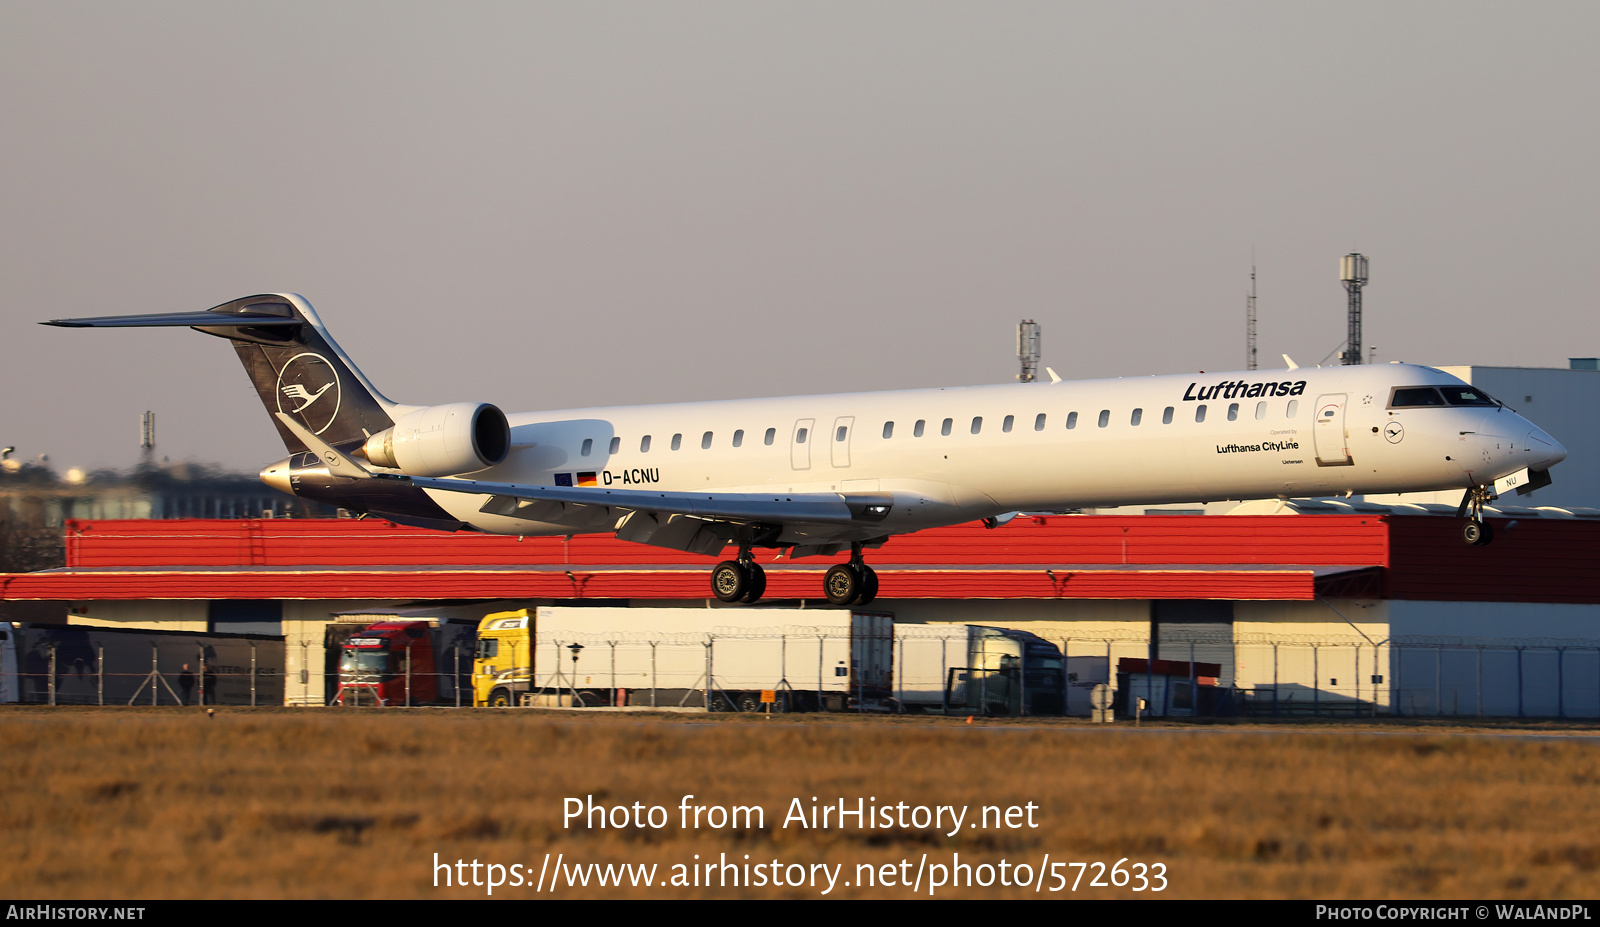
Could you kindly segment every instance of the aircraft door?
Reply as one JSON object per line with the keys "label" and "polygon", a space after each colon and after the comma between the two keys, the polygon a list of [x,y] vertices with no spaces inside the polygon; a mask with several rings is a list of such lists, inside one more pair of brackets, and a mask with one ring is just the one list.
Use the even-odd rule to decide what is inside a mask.
{"label": "aircraft door", "polygon": [[832,466],[836,468],[848,468],[850,464],[850,445],[853,429],[853,416],[836,417],[830,442]]}
{"label": "aircraft door", "polygon": [[796,421],[792,434],[791,445],[791,462],[793,470],[808,470],[810,466],[810,449],[815,420],[807,418]]}
{"label": "aircraft door", "polygon": [[1348,436],[1345,421],[1347,394],[1325,394],[1317,398],[1313,431],[1317,462],[1319,466],[1347,466],[1353,463],[1348,450]]}

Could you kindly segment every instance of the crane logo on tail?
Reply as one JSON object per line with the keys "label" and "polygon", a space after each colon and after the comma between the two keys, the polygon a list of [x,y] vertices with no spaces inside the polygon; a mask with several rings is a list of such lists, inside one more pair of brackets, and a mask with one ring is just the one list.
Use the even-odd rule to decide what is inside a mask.
{"label": "crane logo on tail", "polygon": [[331,381],[315,393],[309,393],[304,385],[294,384],[282,387],[282,392],[292,399],[304,400],[300,406],[290,410],[290,414],[297,414],[303,411],[323,395],[333,384]]}
{"label": "crane logo on tail", "polygon": [[341,397],[339,378],[334,367],[321,355],[308,351],[291,358],[279,372],[277,386],[279,411],[295,416],[314,434],[321,434],[337,419]]}

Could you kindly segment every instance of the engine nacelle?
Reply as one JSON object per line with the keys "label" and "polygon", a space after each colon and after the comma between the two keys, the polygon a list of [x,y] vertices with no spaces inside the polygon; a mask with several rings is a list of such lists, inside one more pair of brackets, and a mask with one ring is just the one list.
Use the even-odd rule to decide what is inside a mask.
{"label": "engine nacelle", "polygon": [[362,448],[363,455],[374,464],[415,476],[442,477],[478,471],[502,462],[510,450],[510,428],[505,415],[493,404],[462,402],[428,407],[406,414],[392,427],[369,437]]}

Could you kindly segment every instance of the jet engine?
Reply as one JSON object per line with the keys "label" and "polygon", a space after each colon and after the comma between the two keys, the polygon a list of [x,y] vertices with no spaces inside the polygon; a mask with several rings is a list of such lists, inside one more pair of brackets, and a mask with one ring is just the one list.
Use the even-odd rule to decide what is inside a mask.
{"label": "jet engine", "polygon": [[504,413],[492,404],[463,402],[421,408],[403,416],[390,428],[369,437],[360,452],[375,465],[398,470],[410,476],[445,477],[482,470],[506,459],[511,444],[509,424]]}

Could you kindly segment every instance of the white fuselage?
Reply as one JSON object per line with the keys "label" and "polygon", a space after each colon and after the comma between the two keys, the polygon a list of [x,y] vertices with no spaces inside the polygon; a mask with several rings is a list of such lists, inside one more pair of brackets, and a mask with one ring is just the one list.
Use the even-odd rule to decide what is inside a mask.
{"label": "white fuselage", "polygon": [[[500,465],[469,475],[473,480],[669,491],[894,493],[895,505],[888,520],[871,528],[789,529],[786,543],[857,540],[1018,511],[1047,511],[1095,506],[1449,489],[1484,484],[1524,468],[1543,469],[1565,457],[1561,446],[1520,415],[1501,406],[1389,407],[1395,387],[1463,384],[1435,368],[1390,364],[844,394],[604,408],[510,415],[514,448]],[[455,517],[487,532],[522,535],[574,533],[573,527],[481,513],[484,496],[430,490],[429,495]]]}

